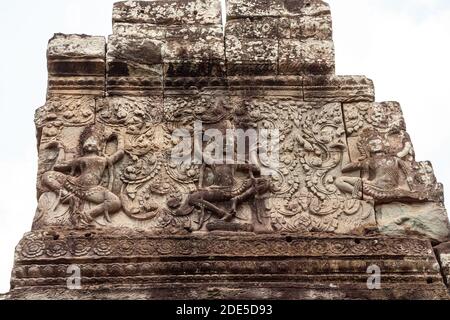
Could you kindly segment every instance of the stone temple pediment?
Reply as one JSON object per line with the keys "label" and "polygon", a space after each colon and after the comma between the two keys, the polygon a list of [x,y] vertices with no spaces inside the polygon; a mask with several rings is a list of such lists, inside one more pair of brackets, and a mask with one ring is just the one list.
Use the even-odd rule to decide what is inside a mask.
{"label": "stone temple pediment", "polygon": [[[97,36],[57,34],[48,42],[48,90],[46,104],[37,110],[35,119],[39,154],[37,189],[39,203],[31,232],[25,235],[16,250],[10,298],[118,299],[123,298],[152,299],[207,299],[212,289],[219,298],[350,299],[402,299],[449,298],[443,275],[449,278],[449,223],[443,200],[443,186],[436,180],[431,163],[417,161],[399,102],[375,102],[374,83],[365,76],[336,76],[330,5],[318,0],[227,0],[226,25],[222,21],[220,0],[118,1],[113,9],[113,34],[106,38]],[[379,291],[368,287],[369,269],[375,265],[381,271],[384,283]],[[68,288],[68,270],[80,271],[80,289]],[[244,138],[243,148],[239,148],[240,132],[256,134],[254,139]],[[183,160],[173,160],[182,150]]]}

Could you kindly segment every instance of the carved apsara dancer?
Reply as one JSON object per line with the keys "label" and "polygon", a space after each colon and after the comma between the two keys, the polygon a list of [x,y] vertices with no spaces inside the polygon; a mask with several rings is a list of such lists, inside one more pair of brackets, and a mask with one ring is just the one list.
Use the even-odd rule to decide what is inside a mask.
{"label": "carved apsara dancer", "polygon": [[[363,176],[359,177],[353,177],[345,176],[337,178],[336,183],[337,187],[343,192],[351,194],[355,197],[360,198],[364,196],[374,200],[379,203],[397,201],[403,201],[416,202],[427,201],[429,197],[425,192],[415,191],[411,188],[413,177],[407,163],[401,159],[396,155],[391,155],[386,152],[386,147],[381,136],[375,130],[365,132],[363,139],[365,147],[368,151],[367,157],[357,162],[353,162],[342,169],[343,174],[360,170]],[[401,180],[402,174],[406,179],[410,190],[404,189],[401,184]]]}
{"label": "carved apsara dancer", "polygon": [[[246,201],[254,198],[258,195],[265,193],[268,189],[268,183],[266,179],[262,178],[255,178],[254,175],[259,174],[259,170],[255,166],[247,165],[236,165],[234,169],[232,165],[215,165],[211,167],[214,182],[211,186],[203,188],[190,194],[182,207],[177,210],[176,215],[182,216],[191,214],[195,207],[203,207],[211,212],[219,218],[228,221],[233,220],[236,216],[238,205]],[[250,172],[250,179],[246,180],[240,188],[235,188],[234,175],[234,170]],[[218,203],[225,203],[231,201],[231,210],[229,211],[217,206]]]}
{"label": "carved apsara dancer", "polygon": [[[93,125],[85,129],[80,138],[80,144],[81,156],[73,160],[54,165],[53,171],[45,172],[42,178],[42,185],[58,195],[58,199],[55,208],[61,203],[71,203],[72,218],[77,225],[90,225],[98,216],[105,215],[106,221],[110,221],[110,215],[118,212],[121,208],[121,200],[110,190],[112,187],[112,172],[113,165],[122,159],[124,155],[123,145],[119,142],[118,151],[110,156],[101,156],[100,145],[101,138]],[[101,186],[102,178],[105,172],[109,167],[110,171],[110,182],[109,189]],[[84,203],[91,203],[96,205],[88,210],[84,210]]]}
{"label": "carved apsara dancer", "polygon": [[[237,217],[237,206],[249,200],[252,200],[265,193],[269,188],[268,180],[260,177],[261,172],[257,165],[248,164],[231,164],[223,163],[228,153],[224,152],[224,159],[216,159],[205,152],[195,155],[204,161],[201,171],[199,186],[198,190],[190,194],[184,203],[174,214],[178,216],[185,216],[191,214],[195,208],[202,209],[202,214],[200,220],[200,228],[204,222],[204,211],[207,210],[223,221],[230,222]],[[227,138],[226,130],[235,129],[229,121],[225,120],[215,126],[224,134],[221,136]],[[241,186],[236,186],[235,176],[237,171],[249,173],[249,178],[245,180]],[[208,186],[204,186],[204,175],[207,168],[209,172],[209,181]],[[223,209],[219,204],[231,204],[231,210]],[[223,145],[229,145],[228,141],[223,141]],[[213,140],[210,145],[216,144],[218,142]],[[194,149],[194,153],[200,151]],[[261,219],[257,213],[258,220]]]}

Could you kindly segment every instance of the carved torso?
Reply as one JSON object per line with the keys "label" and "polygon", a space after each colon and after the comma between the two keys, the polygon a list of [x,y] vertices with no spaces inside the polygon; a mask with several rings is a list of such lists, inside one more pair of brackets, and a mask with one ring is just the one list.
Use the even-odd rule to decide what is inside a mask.
{"label": "carved torso", "polygon": [[374,157],[370,159],[368,165],[369,177],[368,181],[375,186],[382,189],[389,190],[397,188],[399,186],[400,172],[398,161],[395,157],[382,155]]}
{"label": "carved torso", "polygon": [[89,156],[77,159],[75,163],[76,168],[80,170],[80,174],[76,176],[73,180],[75,182],[79,185],[85,187],[93,187],[99,185],[102,179],[102,176],[108,164],[106,157],[94,156]]}

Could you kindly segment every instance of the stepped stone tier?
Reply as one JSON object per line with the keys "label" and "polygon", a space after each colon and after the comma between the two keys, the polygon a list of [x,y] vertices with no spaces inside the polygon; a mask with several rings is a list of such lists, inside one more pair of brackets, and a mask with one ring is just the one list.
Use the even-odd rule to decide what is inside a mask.
{"label": "stepped stone tier", "polygon": [[[226,22],[223,26],[220,0],[156,0],[116,2],[113,12],[113,33],[109,38],[80,35],[57,34],[48,42],[48,90],[46,103],[36,113],[39,166],[37,185],[38,207],[31,232],[25,235],[16,249],[9,299],[242,299],[449,299],[447,285],[450,281],[449,221],[443,202],[443,186],[436,181],[431,163],[417,161],[398,102],[375,102],[373,82],[364,76],[336,76],[330,5],[320,0],[227,0]],[[248,144],[243,154],[250,156],[242,163],[173,162],[171,155],[182,139],[175,133],[183,128],[203,139],[200,148],[214,145],[207,132],[226,133],[252,129],[279,133],[277,145]],[[269,157],[250,162],[251,151],[280,155],[276,167]],[[80,287],[67,286],[73,270],[79,269]],[[195,122],[202,122],[202,130],[195,130]],[[188,142],[187,149],[196,149]]]}

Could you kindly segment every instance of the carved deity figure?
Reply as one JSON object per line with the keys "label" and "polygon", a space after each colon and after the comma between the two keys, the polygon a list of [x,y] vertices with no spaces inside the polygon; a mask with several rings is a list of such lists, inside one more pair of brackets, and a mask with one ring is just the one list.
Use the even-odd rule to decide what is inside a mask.
{"label": "carved deity figure", "polygon": [[[52,171],[46,172],[42,178],[42,185],[58,195],[54,208],[55,210],[61,203],[70,205],[72,216],[72,220],[78,225],[89,225],[97,218],[104,214],[107,221],[110,221],[110,215],[118,212],[121,208],[121,200],[110,189],[112,189],[113,165],[122,159],[124,155],[123,143],[119,141],[117,152],[110,156],[103,156],[101,150],[101,137],[93,125],[85,129],[80,138],[80,146],[81,156],[69,161],[64,161],[55,165]],[[110,173],[110,178],[109,189],[105,187],[101,185],[103,175],[109,167]],[[84,209],[86,203],[95,204],[89,209]]]}
{"label": "carved deity figure", "polygon": [[[219,161],[206,153],[201,153],[204,163],[201,170],[199,186],[198,190],[191,193],[186,200],[174,214],[178,216],[185,216],[191,214],[195,208],[202,210],[202,216],[200,219],[200,229],[205,221],[204,216],[206,210],[224,222],[232,222],[237,216],[237,207],[243,203],[254,200],[259,196],[267,192],[269,188],[269,183],[267,179],[261,177],[261,172],[258,166],[246,163],[238,164],[231,164],[224,162],[224,157]],[[226,134],[227,130],[233,129],[233,125],[228,120],[224,120],[219,123],[212,126],[223,133],[224,140],[230,138]],[[237,171],[249,174],[242,182],[238,184],[235,178]],[[226,140],[218,144],[222,146],[229,145]],[[210,141],[209,144],[217,144],[218,141]],[[260,221],[259,212],[255,212]]]}
{"label": "carved deity figure", "polygon": [[[387,147],[381,135],[372,129],[364,132],[362,137],[360,143],[367,151],[367,156],[356,162],[351,163],[342,169],[342,173],[347,173],[361,170],[361,177],[353,177],[345,176],[337,178],[336,183],[337,187],[343,192],[352,194],[356,198],[366,197],[374,200],[378,203],[397,201],[408,201],[412,202],[421,201],[427,201],[427,193],[412,190],[413,175],[407,162],[401,159],[397,154],[392,155],[387,152]],[[404,188],[402,185],[402,179],[406,179],[408,187]]]}
{"label": "carved deity figure", "polygon": [[[213,165],[209,167],[213,178],[213,184],[207,187],[201,188],[197,191],[190,194],[187,200],[181,208],[177,211],[177,215],[186,215],[191,213],[195,207],[207,209],[219,218],[228,222],[232,221],[236,216],[238,205],[254,198],[258,195],[266,192],[268,188],[267,180],[263,178],[255,177],[261,173],[257,167],[252,165],[243,164],[241,165]],[[241,187],[236,188],[234,177],[236,171],[249,172],[250,179],[245,180]],[[231,202],[231,210],[228,211],[218,206],[217,203]]]}

